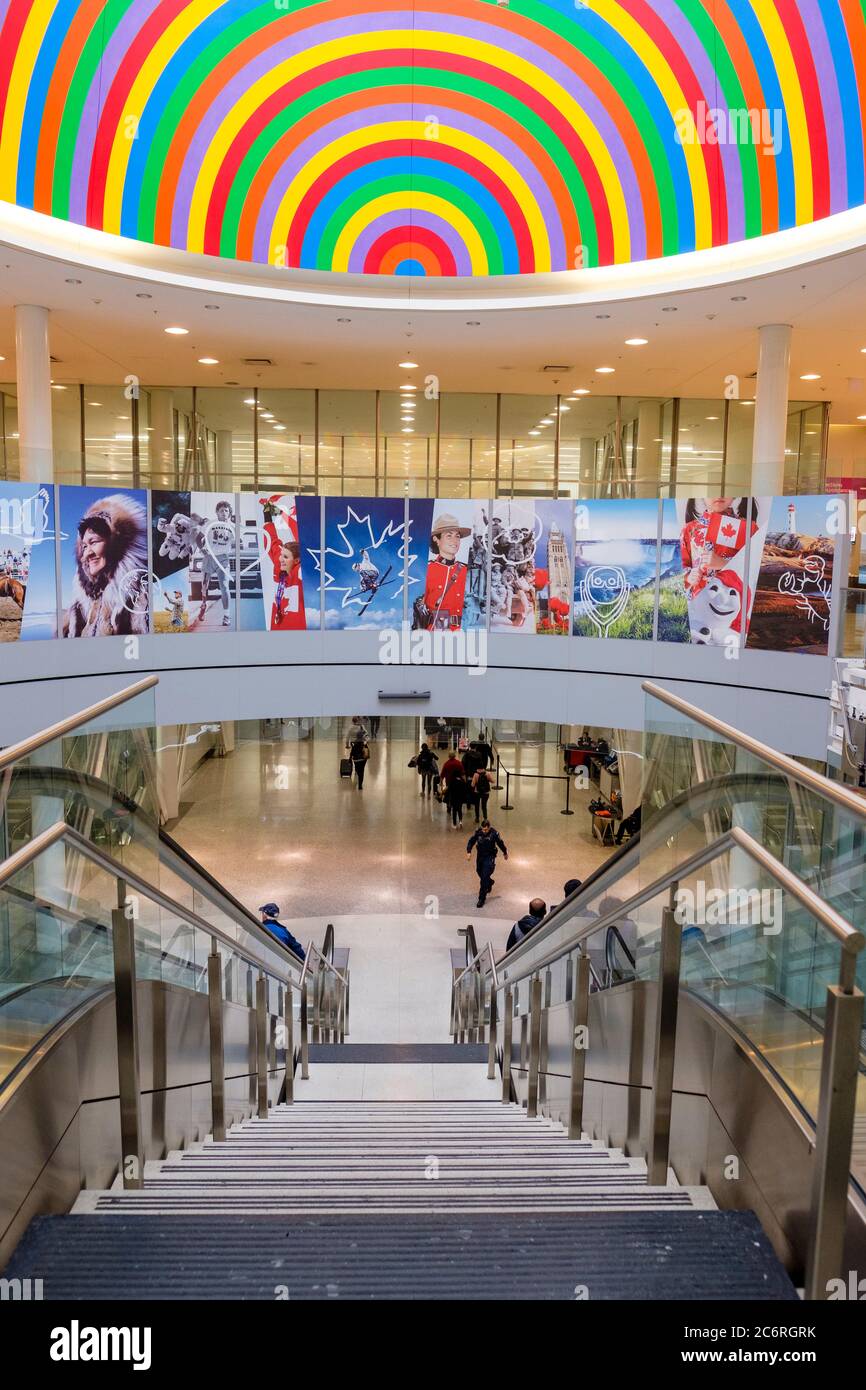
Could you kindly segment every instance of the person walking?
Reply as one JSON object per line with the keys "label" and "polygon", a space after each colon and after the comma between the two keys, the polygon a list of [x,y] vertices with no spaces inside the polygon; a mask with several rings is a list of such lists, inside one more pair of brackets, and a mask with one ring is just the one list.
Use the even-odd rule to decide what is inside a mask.
{"label": "person walking", "polygon": [[416,759],[416,768],[421,780],[421,796],[430,795],[432,790],[434,775],[438,767],[438,758],[426,742],[422,744]]}
{"label": "person walking", "polygon": [[378,736],[378,733],[381,721],[381,717],[377,715],[369,716],[370,732],[372,739],[376,740]]}
{"label": "person walking", "polygon": [[475,772],[471,782],[474,800],[476,823],[482,818],[487,819],[488,803],[491,790],[491,781],[485,768],[480,768]]}
{"label": "person walking", "polygon": [[473,846],[476,851],[476,870],[480,883],[477,907],[482,908],[495,882],[493,875],[498,850],[502,851],[504,859],[508,859],[507,847],[496,829],[490,823],[486,817],[467,842],[467,857],[471,857]]}
{"label": "person walking", "polygon": [[367,761],[369,757],[369,748],[365,738],[358,736],[352,742],[348,752],[353,764],[359,790],[363,790],[364,776]]}
{"label": "person walking", "polygon": [[451,826],[456,829],[462,828],[463,822],[463,810],[467,800],[468,785],[461,766],[458,764],[459,771],[452,772],[447,781],[445,795],[446,806],[449,813]]}

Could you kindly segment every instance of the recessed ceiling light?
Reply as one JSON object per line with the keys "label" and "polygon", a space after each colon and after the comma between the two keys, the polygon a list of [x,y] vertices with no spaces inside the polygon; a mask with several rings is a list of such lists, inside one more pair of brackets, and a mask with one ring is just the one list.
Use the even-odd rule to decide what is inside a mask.
{"label": "recessed ceiling light", "polygon": [[55,390],[59,391],[67,389],[66,385],[51,383],[51,388]]}
{"label": "recessed ceiling light", "polygon": [[737,295],[731,297],[731,302],[745,302],[747,297],[744,295]]}
{"label": "recessed ceiling light", "polygon": [[637,337],[625,340],[625,344],[629,346],[642,346],[648,344],[648,339]]}
{"label": "recessed ceiling light", "polygon": [[220,306],[216,304],[207,304],[203,307],[207,310],[212,311],[219,311]]}
{"label": "recessed ceiling light", "polygon": [[414,429],[410,427],[405,427],[401,430],[403,434],[409,434],[414,433]]}
{"label": "recessed ceiling light", "polygon": [[801,373],[800,380],[807,381],[820,380],[820,374],[814,373],[807,373],[802,375]]}
{"label": "recessed ceiling light", "polygon": [[405,369],[414,369],[418,367],[418,364],[415,362],[410,360],[406,360],[397,364],[400,368]]}
{"label": "recessed ceiling light", "polygon": [[92,407],[97,408],[101,408],[102,403],[95,401],[90,401],[86,403]]}
{"label": "recessed ceiling light", "polygon": [[611,374],[615,372],[615,368],[607,366],[602,366],[595,369],[598,374]]}
{"label": "recessed ceiling light", "polygon": [[573,395],[578,397],[583,396],[590,394],[590,390],[587,388],[575,388]]}
{"label": "recessed ceiling light", "polygon": [[269,412],[265,412],[262,416],[263,419],[269,421],[273,420],[275,418],[273,414]]}
{"label": "recessed ceiling light", "polygon": [[741,400],[739,404],[746,406],[754,405],[755,403],[754,398],[746,398],[748,399]]}
{"label": "recessed ceiling light", "polygon": [[338,317],[337,320],[338,323],[350,323],[352,318],[345,317]]}
{"label": "recessed ceiling light", "polygon": [[539,436],[541,433],[540,429],[533,429],[529,431],[529,436]]}
{"label": "recessed ceiling light", "polygon": [[418,389],[415,385],[406,383],[400,386],[400,391],[406,393],[413,393]]}
{"label": "recessed ceiling light", "polygon": [[164,330],[166,334],[179,336],[188,334],[189,330],[180,326],[169,326]]}
{"label": "recessed ceiling light", "polygon": [[136,297],[143,300],[148,300],[152,299],[152,294],[145,292],[137,292]]}
{"label": "recessed ceiling light", "polygon": [[610,316],[609,314],[596,314],[595,317],[598,320],[609,320]]}
{"label": "recessed ceiling light", "polygon": [[199,359],[198,360],[199,364],[204,365],[218,365],[218,360],[211,357],[204,357]]}
{"label": "recessed ceiling light", "polygon": [[466,321],[466,326],[480,326],[480,321]]}
{"label": "recessed ceiling light", "polygon": [[548,425],[555,423],[553,417],[544,417],[540,423]]}
{"label": "recessed ceiling light", "polygon": [[246,398],[243,403],[247,405],[252,407],[256,405],[255,398]]}
{"label": "recessed ceiling light", "polygon": [[285,431],[287,427],[282,424],[276,424],[273,428],[277,431]]}
{"label": "recessed ceiling light", "polygon": [[79,285],[83,282],[77,278],[68,277],[65,279],[65,283],[73,285]]}
{"label": "recessed ceiling light", "polygon": [[704,418],[708,421],[716,421],[720,418],[714,415],[706,417]]}

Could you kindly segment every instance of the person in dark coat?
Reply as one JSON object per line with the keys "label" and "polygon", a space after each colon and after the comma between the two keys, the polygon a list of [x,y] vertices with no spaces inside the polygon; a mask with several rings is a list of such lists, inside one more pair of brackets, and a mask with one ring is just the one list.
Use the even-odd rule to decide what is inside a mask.
{"label": "person in dark coat", "polygon": [[438,757],[425,741],[421,746],[416,759],[416,768],[421,780],[421,795],[430,795],[432,788],[434,776],[438,769]]}
{"label": "person in dark coat", "polygon": [[305,958],[305,952],[301,944],[278,919],[280,909],[276,903],[268,903],[259,908],[262,918],[262,924],[281,944],[298,957],[302,962]]}
{"label": "person in dark coat", "polygon": [[452,772],[446,783],[445,801],[450,817],[451,826],[456,829],[462,828],[463,822],[463,809],[467,799],[468,785],[462,767],[458,763],[458,770]]}
{"label": "person in dark coat", "polygon": [[507,941],[506,950],[509,951],[533,931],[546,916],[547,908],[543,899],[533,898],[528,905],[528,913],[516,922],[512,928]]}
{"label": "person in dark coat", "polygon": [[353,764],[359,790],[363,790],[364,776],[367,761],[369,757],[369,748],[364,738],[356,737],[350,745],[349,754]]}
{"label": "person in dark coat", "polygon": [[482,908],[494,884],[493,872],[498,849],[502,851],[504,858],[508,859],[507,847],[496,829],[490,823],[486,817],[479,827],[470,838],[467,844],[467,856],[471,857],[473,846],[476,851],[476,872],[480,880],[479,895],[477,906]]}

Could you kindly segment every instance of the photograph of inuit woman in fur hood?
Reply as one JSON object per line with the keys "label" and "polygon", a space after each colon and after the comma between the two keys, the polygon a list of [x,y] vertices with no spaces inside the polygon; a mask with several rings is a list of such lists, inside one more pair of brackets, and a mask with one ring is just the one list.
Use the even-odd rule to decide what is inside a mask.
{"label": "photograph of inuit woman in fur hood", "polygon": [[[66,515],[61,517],[65,551],[74,538],[74,575],[69,586],[69,574],[65,574],[64,590],[70,601],[64,611],[63,634],[67,637],[84,637],[146,634],[148,630],[148,563],[146,510],[143,494],[121,493],[97,497],[82,515],[71,494],[78,491],[93,494],[97,489],[71,489],[63,489],[61,506]],[[81,520],[73,521],[74,510]]]}

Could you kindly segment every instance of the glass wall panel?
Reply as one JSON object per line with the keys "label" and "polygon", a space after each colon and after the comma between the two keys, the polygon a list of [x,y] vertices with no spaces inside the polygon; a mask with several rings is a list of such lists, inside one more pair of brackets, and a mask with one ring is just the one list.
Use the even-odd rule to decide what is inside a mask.
{"label": "glass wall panel", "polygon": [[606,433],[616,418],[616,399],[573,392],[561,398],[559,492],[561,496],[577,496],[590,498],[596,496],[604,457],[604,442]]}
{"label": "glass wall panel", "polygon": [[[489,495],[495,486],[496,418],[496,396],[492,394],[449,393],[440,396],[440,435],[438,495],[452,497]],[[458,479],[466,486],[458,486]]]}
{"label": "glass wall panel", "polygon": [[18,479],[18,437],[16,388],[14,384],[1,384],[0,389],[0,476],[8,480]]}
{"label": "glass wall panel", "polygon": [[196,389],[196,408],[199,444],[196,457],[197,487],[204,491],[231,491],[251,486],[253,479],[253,434],[254,394],[247,389],[215,387]]}
{"label": "glass wall panel", "polygon": [[414,391],[379,392],[379,495],[398,496],[403,495],[434,496],[436,491],[436,437],[439,400],[427,398],[420,387]]}
{"label": "glass wall panel", "polygon": [[724,403],[717,400],[690,400],[680,399],[677,444],[677,485],[675,496],[715,495],[723,487],[723,469],[725,416]]}
{"label": "glass wall panel", "polygon": [[[555,449],[557,397],[553,394],[544,396],[524,395],[502,395],[501,403],[499,485],[497,491],[500,496],[519,495],[553,496],[555,485]],[[565,413],[570,413],[570,405]]]}
{"label": "glass wall panel", "polygon": [[[298,390],[261,387],[258,391],[258,464],[256,486],[265,490],[315,492],[315,392],[311,390]],[[244,392],[244,401],[255,400],[255,392]]]}
{"label": "glass wall panel", "polygon": [[376,397],[373,391],[341,391],[319,390],[319,476],[332,482],[339,480],[338,486],[327,489],[339,494],[367,496],[376,494]]}
{"label": "glass wall panel", "polygon": [[[133,400],[128,398],[124,387],[116,385],[86,386],[84,396],[84,439],[86,459],[86,482],[92,486],[132,486],[134,477],[133,456]],[[64,395],[64,405],[53,410],[54,441],[57,448],[57,421],[62,420],[63,438],[68,440],[68,450],[61,461],[64,466],[55,472],[58,482],[81,483],[80,458],[80,404],[78,388],[71,388]]]}
{"label": "glass wall panel", "polygon": [[744,398],[728,402],[727,438],[725,462],[725,495],[745,495],[749,492],[752,469],[752,459],[754,420],[754,398]]}

